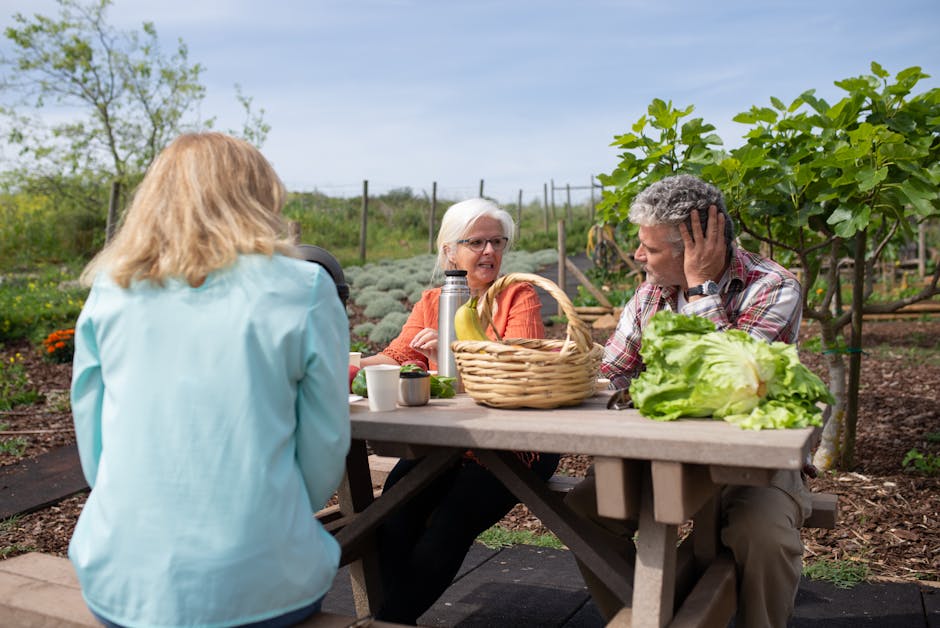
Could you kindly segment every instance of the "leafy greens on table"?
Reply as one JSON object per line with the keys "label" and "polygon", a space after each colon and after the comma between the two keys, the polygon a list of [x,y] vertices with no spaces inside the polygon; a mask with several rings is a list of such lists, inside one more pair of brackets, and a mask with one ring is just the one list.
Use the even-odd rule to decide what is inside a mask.
{"label": "leafy greens on table", "polygon": [[768,343],[739,330],[717,331],[714,323],[705,318],[662,311],[653,316],[643,333],[640,353],[647,369],[630,383],[630,394],[635,406],[643,416],[658,420],[672,420],[682,417],[712,417],[736,424],[745,429],[790,428],[822,425],[819,402],[834,403],[834,398],[821,379],[800,363],[795,345],[778,342]]}

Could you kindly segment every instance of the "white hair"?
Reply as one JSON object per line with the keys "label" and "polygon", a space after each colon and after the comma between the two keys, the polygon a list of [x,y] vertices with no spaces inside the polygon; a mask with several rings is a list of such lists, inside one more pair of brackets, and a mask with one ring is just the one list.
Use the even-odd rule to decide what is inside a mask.
{"label": "white hair", "polygon": [[453,246],[467,235],[480,218],[487,217],[497,220],[502,226],[503,236],[507,237],[508,241],[504,250],[509,250],[513,244],[514,232],[514,223],[510,214],[501,208],[493,201],[483,198],[472,198],[455,204],[449,207],[442,218],[437,238],[437,259],[435,269],[435,274],[441,273],[448,268],[448,254]]}

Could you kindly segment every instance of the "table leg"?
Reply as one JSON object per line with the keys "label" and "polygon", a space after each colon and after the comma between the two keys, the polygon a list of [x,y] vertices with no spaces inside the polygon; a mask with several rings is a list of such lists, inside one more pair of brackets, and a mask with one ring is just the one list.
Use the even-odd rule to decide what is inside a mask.
{"label": "table leg", "polygon": [[632,609],[632,627],[637,628],[661,628],[669,624],[673,614],[675,587],[678,525],[660,523],[655,520],[651,478],[649,472],[645,472],[641,489],[641,500],[637,544],[637,554],[634,578]]}
{"label": "table leg", "polygon": [[377,500],[373,499],[371,477],[369,471],[367,452],[363,441],[353,441],[347,460],[347,472],[338,492],[341,511],[344,516],[353,515],[351,521],[335,535],[343,551],[342,564],[348,563],[357,615],[374,615],[382,605],[383,595],[374,532],[384,519],[425,487],[462,455],[462,449],[444,449],[436,450],[426,456],[407,474]]}
{"label": "table leg", "polygon": [[[338,497],[341,513],[345,516],[350,516],[363,511],[373,502],[373,491],[365,440],[352,440],[346,460],[346,473],[338,489]],[[355,607],[358,616],[374,614],[382,604],[382,589],[375,549],[375,541],[371,538],[365,541],[366,549],[360,559],[348,564]]]}

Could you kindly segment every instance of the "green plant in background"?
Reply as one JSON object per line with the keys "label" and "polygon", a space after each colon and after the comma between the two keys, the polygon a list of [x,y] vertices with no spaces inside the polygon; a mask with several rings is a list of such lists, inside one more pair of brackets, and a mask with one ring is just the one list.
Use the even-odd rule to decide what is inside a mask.
{"label": "green plant in background", "polygon": [[[0,438],[0,453],[7,454],[17,457],[22,456],[29,442],[23,436],[17,436],[12,438]],[[0,436],[8,428],[7,424],[0,423]]]}
{"label": "green plant in background", "polygon": [[350,352],[359,352],[363,353],[369,351],[369,346],[366,342],[359,340],[351,340],[350,345]]}
{"label": "green plant in background", "polygon": [[903,468],[907,471],[917,472],[925,475],[932,476],[940,475],[940,456],[930,453],[921,453],[918,449],[914,448],[907,452],[902,461]]}
{"label": "green plant in background", "polygon": [[[433,245],[429,246],[430,199],[406,187],[369,197],[366,220],[366,264],[360,258],[360,228],[362,217],[362,197],[333,198],[318,192],[292,192],[284,209],[284,217],[299,224],[302,242],[320,246],[330,251],[346,269],[369,265],[382,260],[416,259],[428,274],[434,262]],[[514,252],[535,251],[557,247],[557,218],[553,215],[548,218],[546,227],[545,211],[537,202],[522,207],[519,235],[513,248]],[[566,250],[569,255],[584,251],[592,218],[590,209],[586,204],[571,207],[571,219],[565,219]],[[435,233],[444,212],[455,200],[438,199],[431,233]],[[515,220],[520,215],[519,208],[513,204],[502,204]]]}
{"label": "green plant in background", "polygon": [[866,580],[869,574],[869,569],[866,562],[855,560],[831,560],[823,559],[804,566],[803,574],[811,579],[827,581],[839,588],[848,589]]}
{"label": "green plant in background", "polygon": [[23,339],[32,339],[37,346],[49,330],[74,326],[88,292],[75,281],[79,272],[78,268],[69,266],[47,266],[28,274],[7,274],[0,277],[0,342]]}
{"label": "green plant in background", "polygon": [[49,334],[43,341],[43,356],[50,361],[58,363],[66,363],[71,362],[74,354],[74,339],[75,331],[73,327],[66,329],[59,329]]}
{"label": "green plant in background", "polygon": [[392,341],[400,333],[403,326],[408,317],[408,312],[390,312],[383,317],[372,329],[369,334],[369,340],[374,343],[380,345],[386,345]]}
{"label": "green plant in background", "polygon": [[0,411],[9,410],[16,406],[36,403],[40,398],[40,393],[33,388],[23,364],[23,357],[20,352],[0,360]]}
{"label": "green plant in background", "polygon": [[[626,304],[633,295],[635,291],[634,287],[622,288],[617,288],[605,290],[602,289],[609,302],[615,307],[621,307]],[[597,299],[586,289],[582,285],[577,285],[577,294],[572,300],[573,305],[577,307],[595,307],[600,305]]]}
{"label": "green plant in background", "polygon": [[529,531],[519,530],[509,530],[498,525],[495,525],[478,535],[476,541],[491,549],[498,549],[515,545],[528,545],[556,549],[565,549],[564,545],[554,534],[537,534]]}

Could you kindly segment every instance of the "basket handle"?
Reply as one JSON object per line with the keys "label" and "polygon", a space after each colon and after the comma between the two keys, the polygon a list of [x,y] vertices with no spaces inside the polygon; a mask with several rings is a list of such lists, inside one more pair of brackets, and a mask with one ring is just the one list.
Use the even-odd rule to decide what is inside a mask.
{"label": "basket handle", "polygon": [[[528,283],[533,284],[547,291],[560,305],[568,321],[567,333],[565,343],[562,349],[562,353],[570,353],[573,349],[583,353],[589,353],[593,346],[593,338],[585,323],[576,312],[573,305],[567,295],[552,281],[538,275],[527,273],[510,273],[497,279],[481,298],[480,313],[481,322],[484,329],[492,324],[492,313],[496,296],[501,293],[504,288],[515,283]],[[497,331],[497,338],[500,339]]]}

